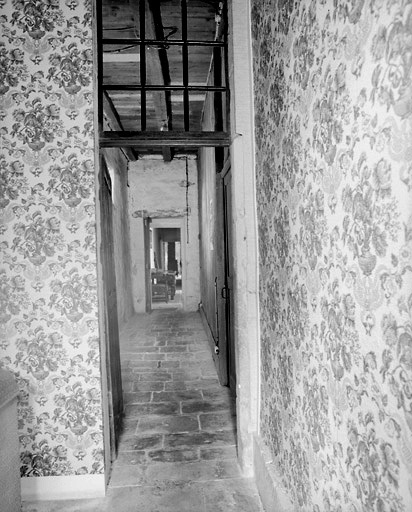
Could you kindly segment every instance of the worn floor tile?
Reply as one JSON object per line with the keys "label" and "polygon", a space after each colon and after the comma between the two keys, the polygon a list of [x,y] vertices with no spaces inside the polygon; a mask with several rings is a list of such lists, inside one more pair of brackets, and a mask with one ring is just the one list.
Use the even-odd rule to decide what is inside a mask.
{"label": "worn floor tile", "polygon": [[199,421],[196,415],[178,415],[174,416],[149,416],[143,417],[139,420],[136,432],[139,433],[148,433],[152,432],[161,433],[178,433],[191,432],[199,430]]}
{"label": "worn floor tile", "polygon": [[166,401],[175,402],[179,402],[187,400],[199,400],[203,398],[201,390],[182,390],[174,392],[173,391],[163,392],[154,392],[152,400],[154,402],[168,402]]}
{"label": "worn floor tile", "polygon": [[195,461],[199,459],[199,451],[197,448],[193,449],[165,449],[149,451],[148,456],[152,461],[165,462],[174,462]]}
{"label": "worn floor tile", "polygon": [[[123,451],[119,452],[114,465],[119,466],[124,466],[140,464],[146,462],[146,452],[144,451],[132,450],[134,451]],[[207,457],[202,457],[205,458]]]}
{"label": "worn floor tile", "polygon": [[152,393],[153,392],[150,391],[146,392],[125,392],[123,395],[124,403],[125,405],[130,404],[135,404],[149,402],[152,400]]}
{"label": "worn floor tile", "polygon": [[199,432],[185,433],[165,435],[164,438],[164,446],[167,447],[209,446],[221,446],[236,445],[236,437],[233,430],[226,430],[228,431],[210,432],[205,431]]}
{"label": "worn floor tile", "polygon": [[163,436],[160,434],[136,435],[132,435],[126,434],[120,438],[119,447],[119,453],[123,451],[140,450],[144,450],[156,448],[163,446]]}
{"label": "worn floor tile", "polygon": [[170,415],[177,414],[180,410],[178,403],[168,402],[160,402],[154,403],[145,403],[131,404],[126,406],[125,411],[126,416],[131,417],[141,417],[144,415]]}
{"label": "worn floor tile", "polygon": [[121,330],[121,352],[125,415],[122,435],[119,440],[118,458],[113,465],[106,497],[98,500],[85,500],[27,503],[23,507],[23,512],[242,512],[264,512],[253,482],[242,477],[237,461],[235,402],[229,390],[219,385],[207,338],[198,313],[185,313],[180,309],[155,309],[150,315],[135,315]]}
{"label": "worn floor tile", "polygon": [[206,497],[202,494],[199,495],[199,487],[191,485],[185,486],[177,484],[165,487],[135,487],[111,489],[109,492],[106,505],[102,512],[110,512],[113,510],[124,512],[206,512]]}

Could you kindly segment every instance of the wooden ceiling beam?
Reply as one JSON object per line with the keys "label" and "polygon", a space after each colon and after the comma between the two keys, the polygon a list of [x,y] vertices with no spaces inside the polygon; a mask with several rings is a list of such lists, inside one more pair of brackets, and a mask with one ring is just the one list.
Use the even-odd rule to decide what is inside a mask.
{"label": "wooden ceiling beam", "polygon": [[100,145],[102,148],[113,147],[126,147],[138,149],[144,149],[168,147],[183,148],[216,147],[228,147],[230,144],[230,137],[228,133],[224,132],[207,132],[203,131],[195,132],[188,132],[184,131],[180,132],[175,131],[151,132],[147,131],[143,132],[132,132],[122,131],[118,132],[106,131],[100,135]]}
{"label": "wooden ceiling beam", "polygon": [[[113,130],[117,132],[123,131],[123,127],[118,114],[107,92],[103,91],[103,110],[104,116],[109,127]],[[134,150],[126,146],[123,150],[126,157],[129,161],[134,161],[138,160],[138,156]]]}
{"label": "wooden ceiling beam", "polygon": [[[164,40],[164,35],[159,2],[157,0],[129,0],[130,6],[134,20],[135,30],[140,33],[140,2],[144,1],[145,5],[145,39],[154,40]],[[170,76],[167,52],[164,48],[159,48],[146,46],[146,81],[147,85],[153,85],[157,84],[166,85],[170,85]],[[171,111],[170,92],[166,91],[152,91],[156,120],[159,130],[168,131],[171,126]],[[172,161],[172,152],[170,147],[165,146],[162,150],[165,161]]]}
{"label": "wooden ceiling beam", "polygon": [[[219,40],[214,41],[206,40],[190,40],[184,41],[180,39],[168,39],[166,43],[164,39],[146,38],[143,42],[158,46],[164,45],[171,46],[182,46],[183,43],[185,43],[189,46],[202,47],[224,47],[226,42]],[[140,44],[141,40],[136,38],[125,37],[123,38],[105,38],[102,40],[103,44],[108,45],[133,45]]]}

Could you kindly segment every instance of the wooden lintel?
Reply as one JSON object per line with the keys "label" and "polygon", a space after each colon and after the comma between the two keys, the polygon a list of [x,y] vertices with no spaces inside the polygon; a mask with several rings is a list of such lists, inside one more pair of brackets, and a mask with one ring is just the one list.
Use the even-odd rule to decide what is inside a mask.
{"label": "wooden lintel", "polygon": [[230,144],[230,138],[228,133],[224,132],[164,132],[132,132],[122,131],[118,132],[108,131],[100,134],[100,147],[104,148],[111,147],[126,147],[138,149],[145,149],[169,147],[183,148],[216,147],[228,147]]}

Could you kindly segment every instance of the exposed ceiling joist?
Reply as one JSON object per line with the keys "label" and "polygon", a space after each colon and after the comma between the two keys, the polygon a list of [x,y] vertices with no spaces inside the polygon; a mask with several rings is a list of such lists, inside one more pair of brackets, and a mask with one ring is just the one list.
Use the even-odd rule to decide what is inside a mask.
{"label": "exposed ceiling joist", "polygon": [[[139,27],[140,11],[140,2],[144,1],[145,5],[145,39],[160,40],[164,40],[164,35],[159,1],[154,0],[129,0],[135,26],[136,32],[140,32]],[[170,85],[170,74],[167,53],[165,49],[146,46],[146,83],[149,85]],[[156,119],[156,123],[161,131],[168,131],[171,124],[170,92],[166,91],[152,91]],[[163,157],[165,161],[171,161],[172,157],[172,152],[170,148],[166,146],[162,148]]]}
{"label": "exposed ceiling joist", "polygon": [[[120,120],[119,116],[110,98],[106,92],[103,92],[103,108],[104,116],[106,117],[107,123],[112,130],[120,132],[124,130]],[[137,161],[138,157],[134,150],[128,147],[124,147],[123,150],[126,157],[129,161]]]}
{"label": "exposed ceiling joist", "polygon": [[[215,39],[220,0],[101,0],[96,4],[102,7],[100,46],[102,60],[99,73],[100,102],[103,108],[103,96],[105,91],[112,104],[111,110],[106,107],[106,121],[111,113],[114,120],[117,117],[121,122],[117,128],[113,120],[100,128],[104,131],[113,130],[113,134],[104,134],[104,147],[133,148],[138,158],[176,158],[180,155],[196,154],[199,147],[206,146],[221,147],[229,144],[225,126],[212,126],[208,129],[218,131],[218,136],[192,133],[191,130],[202,131],[202,115],[205,99],[209,92],[212,98],[221,95],[228,96],[226,80],[219,86],[207,81],[213,48],[227,48],[224,40]],[[187,8],[187,16],[183,10],[183,2]],[[171,135],[176,130],[179,135]]]}

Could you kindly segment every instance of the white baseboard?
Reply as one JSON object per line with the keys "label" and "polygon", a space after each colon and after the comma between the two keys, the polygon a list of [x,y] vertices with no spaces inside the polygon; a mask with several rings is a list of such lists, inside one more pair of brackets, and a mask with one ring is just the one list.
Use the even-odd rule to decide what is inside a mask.
{"label": "white baseboard", "polygon": [[253,441],[254,447],[254,461],[255,481],[265,512],[292,512],[296,510],[281,483],[281,480],[276,470],[268,449],[256,434]]}
{"label": "white baseboard", "polygon": [[21,485],[22,501],[56,500],[100,498],[105,496],[105,477],[103,473],[98,475],[51,476],[45,477],[25,477],[21,478]]}

